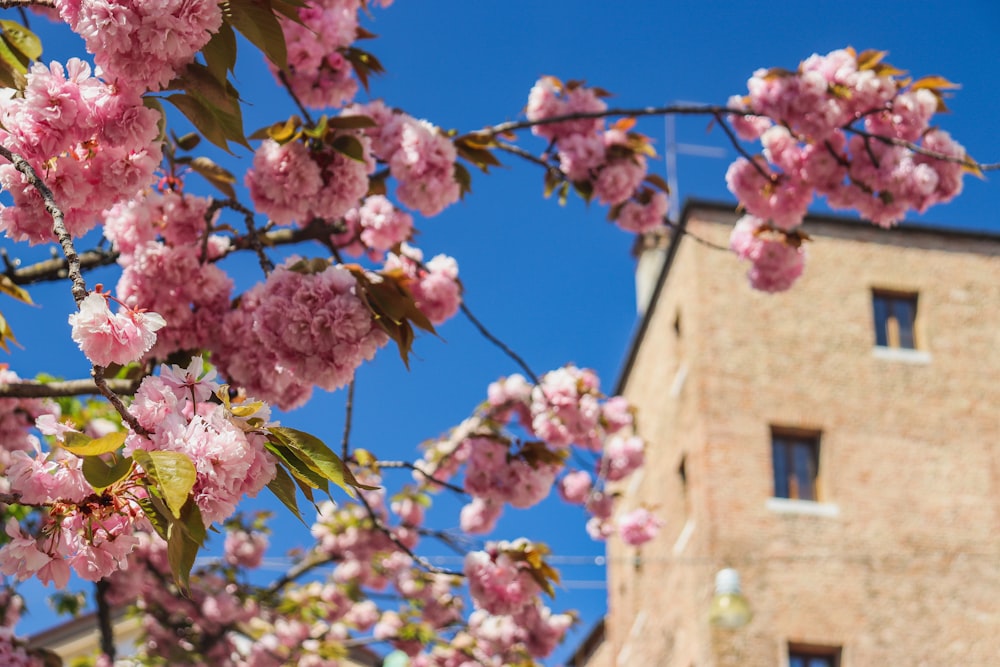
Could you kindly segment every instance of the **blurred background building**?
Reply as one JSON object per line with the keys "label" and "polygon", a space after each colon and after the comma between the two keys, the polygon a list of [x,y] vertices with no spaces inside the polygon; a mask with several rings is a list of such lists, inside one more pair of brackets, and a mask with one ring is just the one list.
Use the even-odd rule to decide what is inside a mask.
{"label": "blurred background building", "polygon": [[[690,202],[673,236],[646,241],[638,270],[641,322],[618,387],[639,408],[639,432],[648,440],[646,470],[624,488],[623,512],[641,505],[653,508],[667,523],[657,538],[636,550],[614,540],[608,544],[609,612],[569,663],[575,667],[608,665],[838,667],[881,665],[994,665],[1000,652],[1000,236],[906,225],[887,231],[856,220],[818,217],[807,220],[809,262],[803,277],[789,292],[773,295],[752,291],[732,253],[722,252],[736,217],[732,204]],[[730,567],[737,572],[752,616],[741,612],[732,571],[718,576],[722,601],[716,591],[717,574]]]}

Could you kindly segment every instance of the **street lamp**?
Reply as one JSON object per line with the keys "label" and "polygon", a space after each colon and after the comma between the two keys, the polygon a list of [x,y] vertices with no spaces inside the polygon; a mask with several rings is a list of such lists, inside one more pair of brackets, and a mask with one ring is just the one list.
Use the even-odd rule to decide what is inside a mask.
{"label": "street lamp", "polygon": [[716,573],[715,590],[710,609],[709,616],[710,623],[714,626],[729,629],[739,628],[749,623],[752,617],[752,613],[747,600],[741,591],[739,574],[735,569],[726,568]]}

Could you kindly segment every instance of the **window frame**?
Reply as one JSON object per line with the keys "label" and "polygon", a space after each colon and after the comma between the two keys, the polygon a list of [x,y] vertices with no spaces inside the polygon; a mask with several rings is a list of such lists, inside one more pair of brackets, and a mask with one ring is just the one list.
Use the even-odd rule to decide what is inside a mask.
{"label": "window frame", "polygon": [[841,667],[842,646],[826,646],[811,644],[794,643],[790,642],[787,647],[786,664],[789,667],[798,667],[791,661],[794,659],[802,660],[801,667],[815,667],[809,663],[814,659],[825,660],[827,664],[822,667]]}
{"label": "window frame", "polygon": [[921,349],[921,343],[917,328],[917,322],[919,311],[919,294],[915,292],[877,288],[872,288],[872,313],[876,348],[912,351]]}
{"label": "window frame", "polygon": [[[800,502],[819,503],[823,501],[823,494],[821,480],[821,433],[818,431],[772,427],[771,434],[772,489],[774,498]],[[802,481],[808,477],[808,484]]]}

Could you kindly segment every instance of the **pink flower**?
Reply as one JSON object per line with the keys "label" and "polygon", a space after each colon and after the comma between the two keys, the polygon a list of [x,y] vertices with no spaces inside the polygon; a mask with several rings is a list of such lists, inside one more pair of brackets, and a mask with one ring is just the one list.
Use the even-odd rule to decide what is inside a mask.
{"label": "pink flower", "polygon": [[663,521],[644,508],[639,508],[619,517],[617,522],[619,533],[623,542],[631,546],[638,546],[654,538],[663,525]]}
{"label": "pink flower", "polygon": [[790,244],[779,233],[768,231],[764,222],[751,216],[744,216],[737,223],[733,230],[730,241],[730,248],[742,259],[748,259],[753,263],[747,275],[753,288],[769,292],[775,292],[787,290],[801,274],[804,268],[805,254],[804,248]]}
{"label": "pink flower", "polygon": [[126,308],[113,315],[108,307],[108,298],[102,293],[92,292],[81,302],[79,312],[69,315],[69,322],[72,326],[72,337],[91,362],[100,366],[107,366],[113,363],[123,365],[137,360],[156,343],[156,331],[165,326],[165,321],[158,313],[136,311]]}

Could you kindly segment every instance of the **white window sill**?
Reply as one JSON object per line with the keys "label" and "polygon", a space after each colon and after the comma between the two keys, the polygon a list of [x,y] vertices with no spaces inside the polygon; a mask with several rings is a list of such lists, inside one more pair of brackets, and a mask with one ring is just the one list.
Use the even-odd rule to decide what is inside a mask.
{"label": "white window sill", "polygon": [[814,516],[833,517],[839,516],[839,506],[831,503],[824,503],[794,499],[772,497],[766,500],[766,508],[770,511],[780,514],[794,514]]}
{"label": "white window sill", "polygon": [[931,361],[931,354],[925,350],[898,348],[879,346],[873,347],[873,357],[879,359],[909,363],[922,364],[929,364]]}

